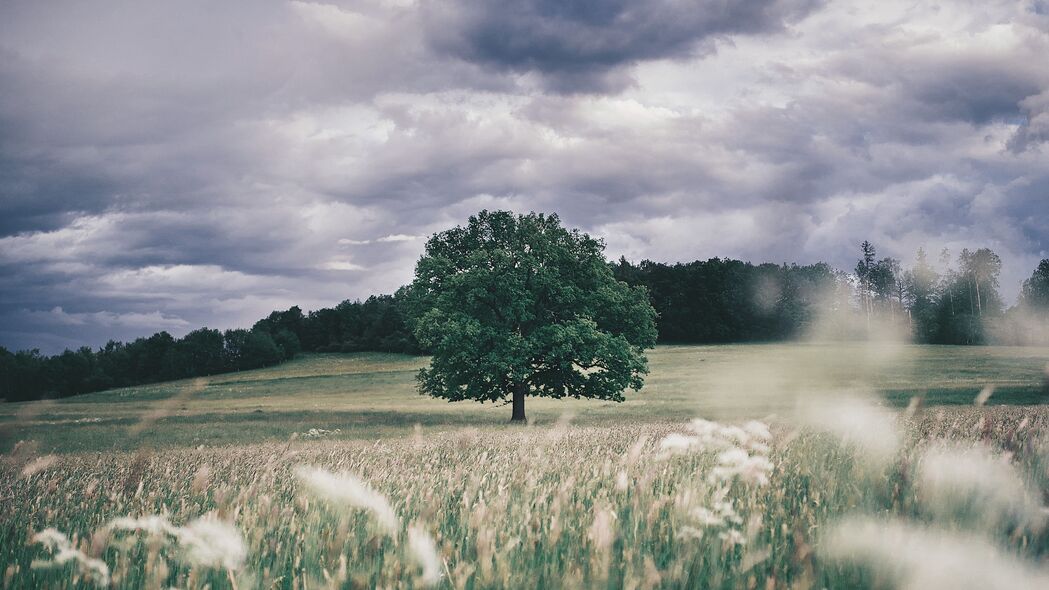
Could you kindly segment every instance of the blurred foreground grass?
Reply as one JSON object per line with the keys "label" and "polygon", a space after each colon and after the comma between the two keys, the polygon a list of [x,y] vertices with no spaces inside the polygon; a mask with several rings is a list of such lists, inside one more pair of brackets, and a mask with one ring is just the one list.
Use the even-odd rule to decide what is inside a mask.
{"label": "blurred foreground grass", "polygon": [[[750,438],[731,426],[713,426],[729,444],[697,447],[669,455],[689,430],[685,421],[589,426],[468,427],[435,435],[414,435],[377,441],[300,441],[214,448],[40,456],[24,443],[0,463],[0,554],[5,588],[97,587],[104,565],[106,583],[123,588],[414,588],[842,588],[865,587],[944,588],[1043,587],[1049,540],[1041,507],[1049,490],[1049,451],[1043,438],[1049,419],[1046,408],[1003,407],[930,409],[900,420],[899,446],[887,457],[814,429],[773,423],[771,439]],[[987,449],[1012,479],[991,482],[991,496],[978,484],[960,500],[995,509],[993,520],[970,520],[926,478],[928,449],[948,440],[959,448]],[[105,524],[116,518],[158,515],[186,531],[202,522],[228,522],[235,534],[186,538],[144,530],[118,534]],[[375,499],[344,482],[318,497],[294,470],[301,465],[354,474],[388,500],[396,523],[387,527]],[[59,566],[32,535],[50,527],[70,537],[70,550],[95,565],[87,568],[74,558]],[[851,514],[875,518],[903,541],[836,525]],[[978,537],[979,563],[942,550],[961,533]],[[861,546],[857,557],[825,551],[825,535],[844,535]],[[409,526],[434,540],[430,566],[410,533]],[[726,450],[763,462],[752,472],[738,460],[726,475]],[[899,547],[926,560],[915,565],[904,558],[878,557]],[[960,465],[981,479],[983,462]]]}

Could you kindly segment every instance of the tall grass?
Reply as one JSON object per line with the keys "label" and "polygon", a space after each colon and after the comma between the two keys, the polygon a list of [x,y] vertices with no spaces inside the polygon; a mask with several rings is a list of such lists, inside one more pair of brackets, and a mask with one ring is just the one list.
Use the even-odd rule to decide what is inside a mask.
{"label": "tall grass", "polygon": [[[5,588],[121,587],[304,588],[344,587],[551,588],[760,588],[923,587],[941,573],[990,586],[1042,584],[1049,547],[1044,507],[1049,489],[1049,451],[1044,440],[1049,414],[1044,408],[975,408],[918,412],[892,421],[893,449],[887,450],[836,426],[821,429],[810,420],[731,425],[704,421],[577,427],[562,423],[546,428],[463,430],[371,442],[320,440],[221,448],[58,455],[44,459],[23,453],[6,456],[0,465],[0,563]],[[861,407],[852,403],[839,413],[847,419]]]}

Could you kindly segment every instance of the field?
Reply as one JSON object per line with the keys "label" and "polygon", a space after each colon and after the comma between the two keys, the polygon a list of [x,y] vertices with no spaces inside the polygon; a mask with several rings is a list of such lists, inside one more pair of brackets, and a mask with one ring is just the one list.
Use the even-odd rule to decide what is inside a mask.
{"label": "field", "polygon": [[599,588],[1049,588],[1049,530],[1045,507],[1049,497],[1049,412],[1043,402],[1049,349],[833,345],[755,345],[711,347],[661,347],[652,353],[648,385],[623,403],[529,400],[529,427],[509,427],[509,407],[441,403],[414,394],[412,376],[426,359],[374,354],[309,356],[273,369],[107,392],[54,402],[0,406],[6,440],[0,470],[0,561],[4,587],[320,588],[324,587]]}
{"label": "field", "polygon": [[[80,396],[54,402],[0,405],[0,450],[9,449],[17,440],[34,440],[43,452],[119,450],[282,441],[313,428],[340,431],[334,439],[371,439],[411,434],[417,426],[427,432],[467,427],[499,427],[509,419],[510,408],[466,402],[452,404],[416,395],[413,376],[427,359],[400,355],[366,353],[350,355],[309,355],[274,368],[215,376],[201,381],[172,382]],[[536,425],[551,424],[567,412],[575,424],[594,425],[682,420],[697,416],[732,419],[764,416],[793,410],[797,404],[846,391],[877,393],[893,406],[905,407],[913,396],[922,396],[928,405],[969,405],[985,385],[996,386],[990,404],[1029,404],[1049,401],[1044,374],[1049,348],[862,345],[823,345],[660,346],[649,354],[651,373],[641,393],[628,392],[626,403],[573,400],[528,400],[529,419]]]}

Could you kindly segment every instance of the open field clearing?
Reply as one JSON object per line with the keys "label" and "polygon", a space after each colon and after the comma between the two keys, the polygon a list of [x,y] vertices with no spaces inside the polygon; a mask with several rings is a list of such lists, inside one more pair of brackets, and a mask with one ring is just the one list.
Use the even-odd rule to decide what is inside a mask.
{"label": "open field clearing", "polygon": [[[926,409],[902,418],[856,400],[833,408],[803,429],[775,422],[770,433],[759,423],[628,422],[613,426],[549,425],[511,428],[485,427],[372,441],[300,441],[211,448],[37,456],[24,444],[2,462],[0,551],[5,587],[325,588],[329,587],[598,588],[1046,588],[1049,539],[1044,506],[1049,488],[1049,451],[1043,438],[1049,419],[1045,408],[1010,407]],[[849,432],[860,421],[864,432]]]}
{"label": "open field clearing", "polygon": [[[449,403],[416,395],[414,377],[426,358],[366,353],[347,355],[309,355],[274,368],[214,376],[202,380],[165,383],[91,394],[52,402],[0,405],[0,449],[8,449],[19,440],[34,440],[44,452],[150,448],[283,441],[314,428],[338,432],[327,436],[340,439],[368,439],[409,434],[418,426],[426,432],[501,425],[509,418],[509,407],[469,402]],[[714,418],[758,418],[787,411],[845,391],[878,393],[894,406],[905,407],[914,395],[923,397],[927,405],[969,404],[986,385],[996,386],[988,404],[1029,404],[1047,401],[1045,369],[1049,348],[865,345],[777,345],[659,346],[649,354],[651,372],[641,393],[629,392],[625,403],[572,400],[529,399],[528,414],[533,423],[548,424],[569,412],[577,424],[601,425],[686,419],[695,416]]]}
{"label": "open field clearing", "polygon": [[643,391],[622,404],[529,399],[530,426],[507,426],[507,407],[443,403],[414,394],[413,375],[426,359],[377,354],[309,356],[273,369],[107,392],[53,402],[3,406],[7,443],[0,464],[0,570],[5,588],[620,588],[1049,588],[1049,406],[1037,404],[1045,395],[1045,349],[890,346],[758,345],[658,347],[650,356],[652,372]]}

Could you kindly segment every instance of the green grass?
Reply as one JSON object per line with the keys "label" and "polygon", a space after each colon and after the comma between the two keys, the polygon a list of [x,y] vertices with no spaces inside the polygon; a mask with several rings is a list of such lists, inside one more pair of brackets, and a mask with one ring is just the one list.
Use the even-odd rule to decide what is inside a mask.
{"label": "green grass", "polygon": [[[339,429],[338,438],[367,439],[404,435],[418,426],[426,431],[499,425],[509,419],[509,407],[469,402],[449,403],[417,395],[414,376],[428,359],[394,354],[364,353],[307,355],[277,367],[209,377],[196,389],[192,380],[119,389],[55,401],[0,405],[0,449],[8,449],[19,440],[33,440],[48,452],[233,444],[283,440],[312,428]],[[792,410],[800,402],[848,390],[880,392],[891,405],[906,406],[914,395],[924,398],[926,405],[967,405],[986,384],[997,388],[989,404],[1030,404],[1047,402],[1045,369],[1049,354],[1046,348],[921,346],[838,344],[776,344],[772,345],[660,346],[650,353],[651,372],[641,392],[628,392],[628,400],[620,404],[599,401],[528,399],[529,420],[539,424],[551,423],[567,412],[580,424],[607,425],[626,420],[652,422],[699,416],[718,418],[758,417]],[[129,434],[129,428],[138,423],[141,431]],[[142,426],[143,417],[159,413]]]}
{"label": "green grass", "polygon": [[[528,400],[529,427],[508,426],[509,408],[471,403],[449,404],[416,395],[413,376],[426,359],[381,354],[313,355],[270,369],[112,391],[52,402],[0,405],[0,425],[8,439],[0,463],[0,571],[3,588],[95,588],[76,561],[46,567],[55,554],[33,541],[34,534],[53,527],[70,538],[69,554],[103,564],[114,588],[568,588],[935,588],[1049,587],[1049,518],[1043,508],[1049,492],[1049,405],[1030,405],[1044,400],[1047,349],[854,345],[661,346],[650,354],[652,372],[644,389],[621,404],[580,400]],[[303,466],[321,467],[341,479],[352,473],[383,496],[399,521],[392,530],[380,527],[375,516],[336,496],[355,487],[345,479],[326,495],[295,474]],[[222,521],[235,536],[208,541],[204,554],[186,549],[200,537],[113,530],[113,519],[159,515],[184,532],[201,522]],[[664,443],[691,433],[686,421],[697,416],[719,419],[719,438],[668,456]],[[407,531],[412,526],[433,538],[442,577],[427,585]],[[765,462],[764,480],[724,471],[726,450]],[[734,425],[758,416],[771,424],[771,437],[751,434]],[[879,397],[898,407],[919,395],[925,405],[894,413],[862,399]],[[245,551],[228,570],[211,559],[241,542]],[[986,407],[973,407],[975,394],[988,384],[998,388]],[[293,436],[312,428],[340,431],[315,441]],[[726,505],[738,518],[708,516]]]}

